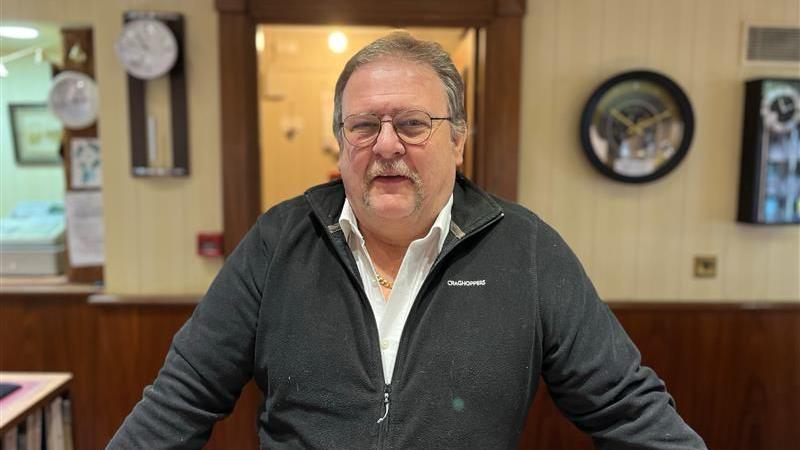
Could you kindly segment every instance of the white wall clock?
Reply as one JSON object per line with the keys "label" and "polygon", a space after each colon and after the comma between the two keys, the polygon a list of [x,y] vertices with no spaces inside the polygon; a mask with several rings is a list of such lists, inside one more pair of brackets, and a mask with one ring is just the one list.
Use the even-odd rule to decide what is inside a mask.
{"label": "white wall clock", "polygon": [[116,52],[121,63],[129,74],[140,79],[147,80],[155,79],[169,72],[177,61],[179,50],[177,39],[171,29],[160,20],[149,18],[142,18],[126,22],[115,46]]}
{"label": "white wall clock", "polygon": [[97,119],[98,101],[98,93],[96,85],[93,79],[87,75],[76,71],[65,71],[58,74],[53,80],[48,96],[48,106],[51,111],[62,123],[67,129],[83,129],[95,123]]}

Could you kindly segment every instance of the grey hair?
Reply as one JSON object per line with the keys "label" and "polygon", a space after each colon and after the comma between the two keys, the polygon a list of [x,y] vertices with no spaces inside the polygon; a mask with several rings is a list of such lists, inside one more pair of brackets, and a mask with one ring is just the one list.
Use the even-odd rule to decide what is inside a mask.
{"label": "grey hair", "polygon": [[341,129],[343,120],[342,113],[342,98],[343,92],[351,76],[359,67],[378,60],[392,57],[428,66],[433,70],[442,82],[447,98],[448,114],[451,118],[451,140],[455,142],[458,137],[466,133],[466,113],[464,105],[464,83],[450,57],[437,42],[418,40],[406,32],[393,32],[375,41],[361,49],[347,62],[338,79],[335,88],[333,122],[333,131],[341,147],[342,143]]}

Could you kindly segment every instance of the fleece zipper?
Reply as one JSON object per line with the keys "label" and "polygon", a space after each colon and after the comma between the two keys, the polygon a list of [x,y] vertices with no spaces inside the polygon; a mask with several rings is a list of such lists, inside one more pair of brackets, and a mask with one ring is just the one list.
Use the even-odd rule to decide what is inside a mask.
{"label": "fleece zipper", "polygon": [[[327,226],[328,232],[327,236],[332,242],[337,254],[357,288],[359,296],[369,312],[367,320],[373,333],[373,341],[377,342],[380,338],[373,312],[351,253],[338,222]],[[390,406],[391,406],[391,383],[398,372],[398,364],[408,338],[407,333],[409,323],[407,319],[403,329],[398,347],[398,354],[395,360],[395,368],[390,384],[385,384],[383,376],[383,366],[382,355],[377,350],[377,359],[380,370],[379,376],[384,388],[382,393],[381,404],[382,415],[376,422],[380,427],[378,433],[378,449],[385,448]],[[465,234],[446,244],[434,262],[413,303],[409,314],[409,318],[430,286],[432,275],[441,267],[441,261],[457,247],[463,241],[479,232],[503,217],[503,213],[500,211],[485,219],[485,221]]]}
{"label": "fleece zipper", "polygon": [[391,402],[390,396],[391,392],[391,384],[384,384],[384,396],[383,403],[384,413],[382,417],[377,420],[377,422],[380,426],[379,431],[377,448],[381,449],[384,448],[386,436],[386,433],[388,426],[389,411]]}

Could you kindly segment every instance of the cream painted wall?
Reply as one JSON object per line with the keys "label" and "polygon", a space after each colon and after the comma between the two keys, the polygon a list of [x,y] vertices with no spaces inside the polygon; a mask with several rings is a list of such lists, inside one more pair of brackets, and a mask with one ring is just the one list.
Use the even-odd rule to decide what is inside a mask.
{"label": "cream painted wall", "polygon": [[[746,68],[739,64],[742,27],[744,21],[800,25],[800,3],[796,0],[604,0],[528,0],[528,13],[524,21],[522,114],[519,199],[559,230],[583,262],[602,296],[608,300],[675,300],[800,301],[800,226],[760,227],[736,223],[744,79],[770,75],[799,77],[800,69]],[[682,86],[692,101],[696,118],[696,134],[688,156],[677,169],[663,179],[644,185],[623,185],[597,174],[582,154],[578,132],[579,117],[585,102],[595,87],[613,74],[635,68],[650,68],[667,74]],[[692,276],[694,255],[717,255],[718,277],[698,280]]]}
{"label": "cream painted wall", "polygon": [[[194,235],[201,231],[218,231],[222,230],[221,197],[219,91],[217,32],[217,18],[213,0],[117,0],[3,0],[3,20],[47,21],[73,25],[89,25],[94,29],[96,76],[100,94],[99,135],[103,146],[104,176],[103,198],[106,233],[106,291],[116,294],[201,294],[221,266],[221,259],[207,259],[196,256]],[[158,10],[180,12],[185,16],[185,54],[189,110],[189,136],[191,176],[184,179],[161,179],[133,178],[130,174],[130,160],[126,78],[112,47],[122,25],[122,13],[128,10]],[[165,107],[166,85],[157,83],[148,95],[156,109]],[[168,143],[168,136],[161,134],[158,140]]]}
{"label": "cream painted wall", "polygon": [[[800,230],[796,227],[752,227],[734,222],[738,181],[743,79],[760,75],[794,75],[798,72],[739,67],[739,47],[742,20],[798,24],[800,13],[797,0],[679,0],[668,2],[653,0],[528,0],[528,13],[524,22],[520,199],[558,229],[577,252],[605,299],[668,300],[798,300],[800,296]],[[3,19],[54,21],[93,26],[95,34],[96,69],[101,98],[99,132],[104,148],[104,194],[107,254],[106,275],[108,292],[127,294],[202,293],[220,266],[219,260],[206,260],[194,255],[194,236],[197,231],[222,229],[217,21],[212,0],[118,0],[3,0]],[[666,178],[644,186],[619,185],[596,174],[581,153],[577,131],[579,113],[593,88],[612,74],[635,67],[650,67],[669,74],[685,88],[694,105],[698,127],[691,151],[680,167]],[[185,13],[192,177],[173,180],[133,179],[129,174],[129,153],[125,78],[113,52],[113,43],[121,28],[122,13],[132,8],[177,11]],[[691,278],[693,255],[714,254],[719,257],[719,277],[706,281]]]}

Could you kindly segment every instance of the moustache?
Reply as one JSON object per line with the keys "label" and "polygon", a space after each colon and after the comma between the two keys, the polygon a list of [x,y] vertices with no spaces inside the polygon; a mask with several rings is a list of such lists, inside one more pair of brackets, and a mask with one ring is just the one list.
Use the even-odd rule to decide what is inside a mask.
{"label": "moustache", "polygon": [[365,182],[368,184],[372,182],[377,176],[402,176],[408,178],[415,186],[421,186],[422,182],[421,178],[418,173],[414,171],[401,159],[391,160],[393,161],[379,162],[375,162],[367,171],[365,177]]}

